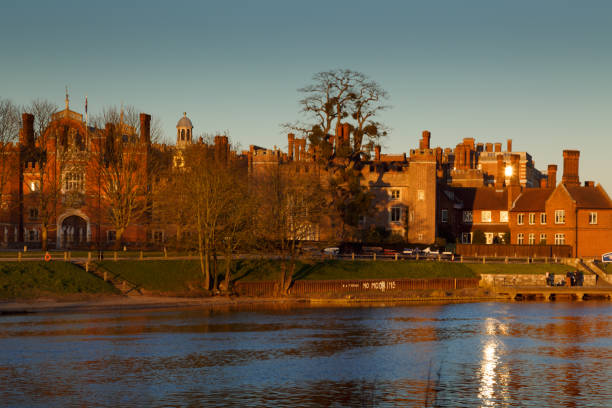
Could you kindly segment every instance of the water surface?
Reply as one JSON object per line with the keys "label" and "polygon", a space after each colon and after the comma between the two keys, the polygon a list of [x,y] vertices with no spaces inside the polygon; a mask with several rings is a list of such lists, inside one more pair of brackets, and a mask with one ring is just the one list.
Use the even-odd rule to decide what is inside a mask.
{"label": "water surface", "polygon": [[612,406],[612,307],[610,302],[531,302],[404,305],[389,307],[317,307],[290,305],[154,310],[0,316],[0,405],[17,406],[423,406],[559,406]]}

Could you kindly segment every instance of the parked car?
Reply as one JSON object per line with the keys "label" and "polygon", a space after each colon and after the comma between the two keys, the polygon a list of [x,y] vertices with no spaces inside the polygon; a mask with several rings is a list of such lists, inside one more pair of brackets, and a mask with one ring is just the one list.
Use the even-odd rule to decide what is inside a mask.
{"label": "parked car", "polygon": [[336,256],[339,254],[339,250],[340,251],[338,247],[328,247],[323,250],[323,253],[327,255],[331,255]]}
{"label": "parked car", "polygon": [[428,257],[436,257],[441,253],[437,250],[432,250],[429,246],[422,251],[423,255],[427,256]]}
{"label": "parked car", "polygon": [[408,248],[404,248],[402,252],[405,255],[416,255],[417,251],[417,249]]}

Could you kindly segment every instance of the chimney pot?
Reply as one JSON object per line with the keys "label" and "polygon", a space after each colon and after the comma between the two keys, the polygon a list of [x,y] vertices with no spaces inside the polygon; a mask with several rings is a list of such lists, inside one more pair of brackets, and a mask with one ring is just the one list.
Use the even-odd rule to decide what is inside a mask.
{"label": "chimney pot", "polygon": [[563,150],[564,165],[562,183],[569,185],[580,185],[579,178],[579,162],[580,150]]}
{"label": "chimney pot", "polygon": [[551,164],[552,165],[548,165],[548,170],[546,182],[546,187],[549,188],[555,188],[556,186],[557,165]]}
{"label": "chimney pot", "polygon": [[507,142],[507,150],[508,152],[512,152],[512,139],[508,139]]}
{"label": "chimney pot", "polygon": [[495,143],[495,152],[501,152],[502,149],[501,148],[502,144],[500,143]]}

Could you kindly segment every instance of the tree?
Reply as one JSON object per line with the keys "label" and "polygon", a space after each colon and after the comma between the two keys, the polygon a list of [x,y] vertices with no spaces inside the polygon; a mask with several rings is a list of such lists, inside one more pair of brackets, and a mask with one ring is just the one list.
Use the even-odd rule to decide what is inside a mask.
{"label": "tree", "polygon": [[97,130],[104,133],[106,144],[102,146],[97,146],[96,156],[92,162],[95,166],[92,173],[98,175],[98,186],[100,198],[98,213],[99,224],[104,220],[110,223],[115,230],[115,249],[122,247],[124,234],[129,226],[137,222],[148,223],[152,202],[152,192],[150,175],[155,173],[156,162],[151,160],[151,147],[149,142],[138,140],[139,122],[134,114],[125,115],[118,112],[116,108],[109,108],[104,110],[102,116],[95,119],[98,123],[104,121],[104,130]]}
{"label": "tree", "polygon": [[279,251],[281,266],[281,271],[279,285],[279,294],[286,294],[292,285],[297,257],[298,242],[305,240],[317,238],[317,227],[325,204],[320,181],[320,173],[318,167],[314,164],[306,166],[294,162],[277,166],[272,166],[263,174],[253,180],[251,191],[256,197],[259,217],[257,231],[260,235],[261,242]]}
{"label": "tree", "polygon": [[5,189],[8,182],[10,169],[14,164],[9,156],[13,153],[12,148],[12,143],[17,140],[20,123],[19,114],[19,108],[7,99],[0,99],[0,209],[3,208]]}
{"label": "tree", "polygon": [[285,128],[302,133],[309,138],[309,142],[321,152],[321,161],[329,160],[332,156],[323,153],[329,153],[330,142],[339,131],[343,123],[349,124],[349,128],[353,135],[353,143],[343,146],[336,141],[336,156],[346,156],[353,160],[359,160],[363,153],[369,153],[382,137],[388,136],[386,126],[376,120],[376,115],[389,107],[383,103],[389,98],[387,92],[376,82],[368,78],[365,74],[347,69],[338,69],[316,73],[313,77],[313,83],[297,90],[305,96],[299,101],[301,107],[300,111],[305,117],[305,122],[297,122],[293,124],[284,124]]}
{"label": "tree", "polygon": [[[47,100],[37,99],[23,110],[34,115],[34,129],[35,147],[29,147],[26,155],[27,159],[36,164],[37,167],[24,173],[24,177],[29,179],[25,184],[30,190],[30,196],[36,200],[37,204],[38,221],[40,222],[41,233],[40,238],[43,252],[48,249],[48,237],[50,232],[56,229],[56,221],[58,206],[61,200],[62,181],[69,148],[63,141],[67,141],[72,134],[66,126],[50,126],[53,119],[53,115],[58,109],[57,105]],[[55,143],[56,149],[49,152],[48,148]],[[50,142],[53,137],[55,142]]]}

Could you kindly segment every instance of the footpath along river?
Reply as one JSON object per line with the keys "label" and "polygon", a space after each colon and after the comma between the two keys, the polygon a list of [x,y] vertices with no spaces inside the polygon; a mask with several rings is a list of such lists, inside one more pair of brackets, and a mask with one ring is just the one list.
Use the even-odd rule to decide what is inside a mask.
{"label": "footpath along river", "polygon": [[499,406],[610,407],[612,403],[612,303],[607,301],[561,302],[499,302],[342,307],[287,304],[178,309],[25,314],[0,316],[0,406],[333,406]]}

